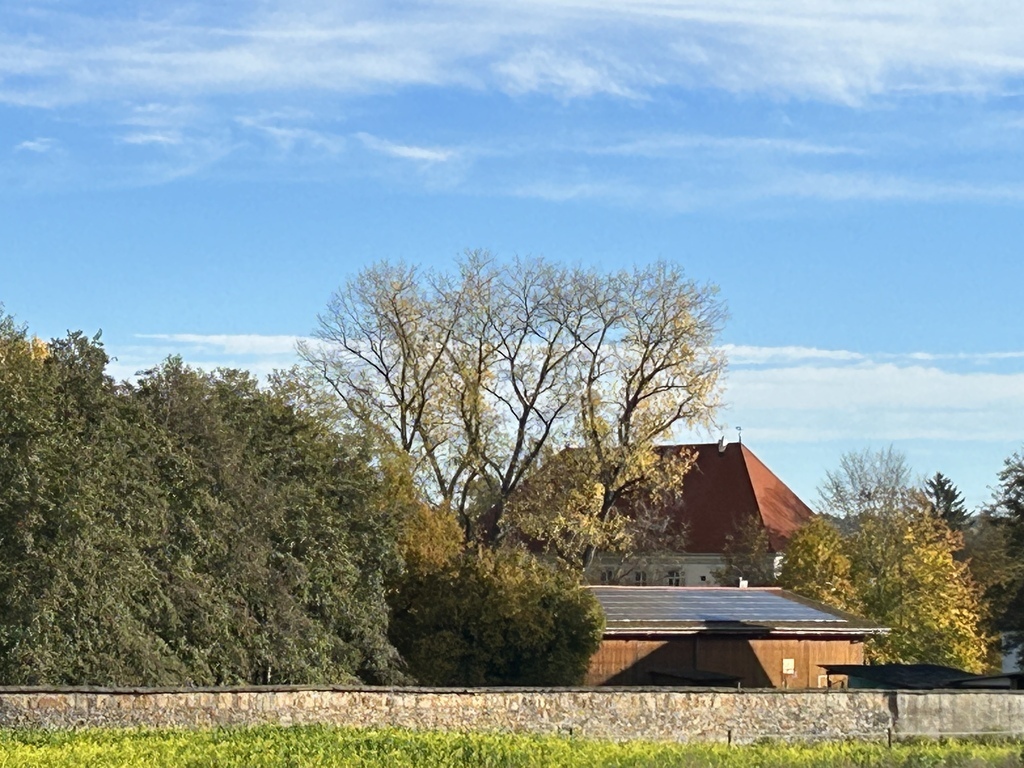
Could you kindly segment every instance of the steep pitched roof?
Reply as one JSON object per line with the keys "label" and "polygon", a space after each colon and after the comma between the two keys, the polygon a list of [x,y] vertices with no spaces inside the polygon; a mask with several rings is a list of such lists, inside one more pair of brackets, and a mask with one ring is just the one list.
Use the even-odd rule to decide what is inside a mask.
{"label": "steep pitched roof", "polygon": [[783,551],[794,532],[813,517],[811,509],[744,445],[737,443],[726,445],[723,452],[716,443],[706,444],[664,446],[659,449],[666,455],[690,449],[696,453],[695,464],[684,477],[681,499],[670,508],[672,516],[687,527],[687,551],[709,553],[724,552],[729,534],[735,533],[744,520],[754,517],[765,527],[773,551]]}

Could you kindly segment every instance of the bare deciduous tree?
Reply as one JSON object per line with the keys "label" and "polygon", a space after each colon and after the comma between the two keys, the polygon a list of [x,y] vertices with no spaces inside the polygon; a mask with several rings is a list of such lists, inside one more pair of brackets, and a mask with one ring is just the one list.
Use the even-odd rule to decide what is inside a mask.
{"label": "bare deciduous tree", "polygon": [[918,503],[920,491],[914,482],[911,470],[903,454],[890,446],[876,451],[866,450],[842,454],[839,469],[827,472],[824,482],[817,488],[819,511],[827,515],[843,533],[853,533],[865,514],[892,515]]}
{"label": "bare deciduous tree", "polygon": [[[486,252],[467,252],[454,273],[427,271],[401,264],[382,263],[365,270],[338,290],[320,321],[317,344],[304,345],[300,352],[340,397],[351,416],[374,429],[411,456],[427,500],[454,510],[469,538],[500,539],[509,527],[505,509],[529,475],[570,446],[587,459],[563,476],[567,484],[587,483],[600,494],[596,507],[578,506],[578,513],[606,525],[613,519],[615,502],[627,491],[642,486],[657,495],[661,485],[677,481],[681,463],[662,461],[653,450],[654,443],[670,437],[675,426],[709,424],[718,405],[719,375],[725,363],[715,346],[724,313],[714,288],[689,281],[680,269],[663,263],[611,273],[526,258],[501,264]],[[525,500],[513,505],[520,522],[561,511],[528,509]],[[593,539],[607,544],[616,536]]]}

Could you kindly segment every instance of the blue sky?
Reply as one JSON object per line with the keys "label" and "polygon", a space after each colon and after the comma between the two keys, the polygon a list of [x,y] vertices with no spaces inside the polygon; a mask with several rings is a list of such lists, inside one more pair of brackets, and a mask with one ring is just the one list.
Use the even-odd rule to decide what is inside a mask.
{"label": "blue sky", "polygon": [[683,264],[692,277],[717,283],[731,314],[722,339],[732,358],[720,430],[732,438],[742,425],[744,441],[807,500],[843,451],[896,445],[922,476],[940,469],[961,486],[972,506],[985,502],[1003,459],[1024,443],[1024,258],[1024,7],[1018,2],[850,2],[782,0],[522,0],[518,3],[430,2],[225,1],[213,4],[22,0],[0,6],[0,302],[41,337],[102,329],[116,376],[128,376],[174,352],[199,365],[236,364],[261,372],[293,362],[293,339],[308,334],[334,288],[371,260],[397,258],[444,267],[466,247],[615,267],[662,257]]}

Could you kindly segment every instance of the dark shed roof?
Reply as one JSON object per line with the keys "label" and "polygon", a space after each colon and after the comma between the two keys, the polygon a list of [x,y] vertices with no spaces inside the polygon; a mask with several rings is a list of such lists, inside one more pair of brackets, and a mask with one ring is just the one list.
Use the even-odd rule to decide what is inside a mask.
{"label": "dark shed roof", "polygon": [[948,687],[948,681],[970,677],[971,673],[956,668],[931,664],[893,664],[865,665],[824,664],[820,666],[829,673],[856,677],[883,686],[904,689],[927,689]]}
{"label": "dark shed roof", "polygon": [[976,688],[1019,688],[1023,676],[1018,673],[995,675],[978,675],[956,668],[941,665],[927,664],[892,664],[868,665],[822,664],[821,667],[831,674],[845,675],[852,678],[858,678],[884,688],[901,689]]}
{"label": "dark shed roof", "polygon": [[709,588],[590,586],[606,615],[606,635],[641,634],[687,634],[701,632],[760,634],[866,635],[887,632],[884,628],[862,618],[776,588],[713,587]]}

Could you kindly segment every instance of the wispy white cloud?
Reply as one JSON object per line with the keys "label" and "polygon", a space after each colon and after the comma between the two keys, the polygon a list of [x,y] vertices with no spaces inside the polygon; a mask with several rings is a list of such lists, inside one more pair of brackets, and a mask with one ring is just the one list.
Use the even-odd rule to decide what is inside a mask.
{"label": "wispy white cloud", "polygon": [[58,146],[56,141],[51,138],[42,137],[34,139],[23,141],[14,146],[15,152],[28,152],[40,154],[44,154],[50,152]]}
{"label": "wispy white cloud", "polygon": [[138,373],[153,368],[170,356],[179,356],[188,364],[208,371],[218,368],[235,368],[245,370],[262,379],[275,370],[286,369],[300,362],[295,348],[300,341],[313,341],[304,337],[291,335],[158,333],[154,334],[135,334],[134,343],[108,345],[108,350],[114,359],[108,366],[108,373],[116,379],[134,379]]}
{"label": "wispy white cloud", "polygon": [[[581,55],[568,55],[556,49],[532,49],[518,52],[494,65],[494,70],[503,89],[513,94],[521,94],[538,92],[554,94],[566,99],[585,97],[601,94],[637,99],[642,93],[629,83],[641,83],[644,79],[628,64],[591,53],[589,61]],[[646,86],[654,85],[654,81],[647,81]]]}
{"label": "wispy white cloud", "polygon": [[644,175],[634,171],[626,180],[615,181],[607,170],[598,170],[586,184],[557,179],[509,184],[507,188],[509,194],[556,201],[586,198],[614,205],[640,205],[651,209],[679,212],[741,206],[775,201],[795,204],[811,201],[829,204],[863,203],[978,203],[1019,204],[1024,202],[1024,184],[984,179],[964,181],[914,177],[883,172],[809,172],[797,166],[782,164],[754,175],[739,158],[710,166],[696,160],[673,169],[676,175],[690,175],[693,179],[681,183],[668,169],[654,169],[643,178],[633,178]]}
{"label": "wispy white cloud", "polygon": [[191,104],[181,103],[146,102],[132,105],[126,114],[119,119],[122,124],[143,128],[163,130],[174,129],[180,129],[187,125],[193,124],[202,117],[202,110]]}
{"label": "wispy white cloud", "polygon": [[764,197],[815,199],[835,202],[854,201],[916,201],[939,202],[962,201],[1018,202],[1024,200],[1024,184],[993,181],[969,181],[915,178],[887,173],[874,173],[808,172],[793,169],[778,180],[764,183],[753,192]]}
{"label": "wispy white cloud", "polygon": [[[867,354],[858,352],[797,347],[763,347],[734,345],[726,348],[732,367],[728,373],[725,418],[766,440],[784,442],[835,440],[1017,440],[1024,431],[1024,368],[1017,361],[1024,360],[1024,352],[956,353],[928,353],[924,352]],[[962,370],[964,362],[978,365],[995,362],[1008,364],[1011,368]]]}
{"label": "wispy white cloud", "polygon": [[157,160],[150,160],[140,170],[127,164],[122,171],[122,185],[157,185],[169,183],[185,178],[200,176],[233,154],[238,148],[237,142],[229,135],[219,132],[212,132],[191,136],[183,136],[180,143],[171,145],[161,144],[161,151],[168,153]]}
{"label": "wispy white cloud", "polygon": [[382,139],[367,133],[360,132],[355,135],[368,149],[392,157],[420,161],[430,163],[436,163],[445,162],[456,157],[458,153],[453,149],[421,146],[397,143]]}
{"label": "wispy white cloud", "polygon": [[761,346],[726,344],[721,347],[732,365],[794,365],[800,363],[808,364],[815,361],[856,363],[871,362],[907,363],[957,361],[980,364],[1001,361],[1024,360],[1024,351],[965,352],[947,353],[924,352],[886,353],[868,353],[837,349],[824,349],[800,346]]}
{"label": "wispy white cloud", "polygon": [[803,155],[816,156],[863,155],[867,151],[861,148],[770,137],[734,136],[718,136],[694,134],[658,134],[585,150],[591,154],[654,157],[663,157],[700,150],[731,153],[736,152],[756,152],[777,155]]}
{"label": "wispy white cloud", "polygon": [[647,191],[624,181],[617,182],[609,181],[560,181],[555,180],[512,184],[507,192],[515,197],[534,198],[555,202],[565,202],[585,200],[595,200],[627,205],[632,205],[642,203],[648,195]]}
{"label": "wispy white cloud", "polygon": [[201,334],[173,333],[171,334],[136,334],[136,338],[171,342],[181,348],[196,350],[211,350],[230,355],[286,355],[295,353],[297,342],[310,340],[304,337],[288,335],[226,334]]}
{"label": "wispy white cloud", "polygon": [[240,125],[255,130],[268,138],[282,150],[289,152],[299,147],[307,147],[331,155],[337,155],[344,151],[346,144],[345,138],[327,132],[299,126],[275,123],[266,118],[238,117],[237,121]]}
{"label": "wispy white cloud", "polygon": [[972,353],[939,353],[917,352],[906,353],[905,358],[909,360],[930,361],[968,361],[978,363],[986,363],[990,362],[1020,360],[1024,359],[1024,351],[1004,351],[1002,352]]}
{"label": "wispy white cloud", "polygon": [[865,354],[844,350],[830,350],[799,346],[766,347],[758,346],[726,344],[722,348],[732,365],[796,363],[815,360],[836,361],[862,361],[868,359]]}
{"label": "wispy white cloud", "polygon": [[420,0],[396,9],[369,3],[285,2],[274,0],[256,5],[231,2],[208,8],[172,5],[163,16],[89,18],[52,7],[25,25],[22,9],[7,7],[0,44],[0,101],[46,105],[72,101],[118,99],[148,94],[279,92],[291,89],[358,93],[410,85],[492,87],[515,93],[550,92],[564,98],[587,97],[599,93],[632,98],[666,85],[855,103],[875,95],[929,92],[1003,93],[1024,71],[1024,7],[1011,0],[965,5],[957,0],[909,0],[896,6],[876,0],[854,4],[841,0],[621,0],[530,0],[501,6],[469,0]]}
{"label": "wispy white cloud", "polygon": [[[878,125],[860,130],[854,107],[874,115],[926,94],[970,93],[958,103],[978,105],[1012,91],[1024,73],[1024,6],[1005,0],[966,8],[957,0],[911,0],[896,7],[876,0],[854,4],[841,0],[621,0],[531,0],[501,6],[470,0],[413,0],[398,7],[385,3],[270,0],[255,4],[231,0],[218,4],[169,3],[141,14],[91,13],[85,4],[6,5],[0,8],[0,104],[45,106],[92,130],[126,157],[123,165],[148,163],[131,183],[158,183],[204,172],[242,148],[244,156],[227,174],[294,171],[305,179],[320,158],[353,160],[326,164],[315,173],[372,177],[387,184],[403,183],[386,159],[417,161],[424,171],[411,182],[429,187],[558,201],[581,200],[675,211],[769,202],[1023,202],[1024,186],[1001,164],[910,163],[888,143]],[[450,103],[472,118],[437,137],[437,115],[396,137],[392,121],[383,128],[377,108],[385,99],[404,106],[441,89],[460,92]],[[547,124],[510,121],[480,132],[477,109],[499,92],[501,109],[544,104],[558,111],[568,102],[587,101],[599,110],[567,131],[549,114]],[[777,104],[777,122],[698,120],[686,112],[687,96],[724,92],[738,116],[742,104]],[[969,120],[944,134],[950,153],[973,152],[972,141],[987,141],[1001,153],[1016,152],[1019,115],[1012,114],[986,135]],[[609,130],[601,118],[609,101],[625,101],[617,118],[642,109],[650,131]],[[830,122],[787,121],[810,102],[824,102],[846,118],[841,131]],[[72,173],[97,176],[88,159],[99,156],[96,141]],[[44,151],[25,141],[22,164],[29,175],[28,151]],[[941,136],[919,138],[934,153]],[[348,155],[353,147],[370,150],[364,157]]]}
{"label": "wispy white cloud", "polygon": [[122,136],[121,141],[126,144],[137,145],[152,145],[175,146],[182,144],[183,140],[181,135],[176,132],[148,132],[144,133],[133,133]]}
{"label": "wispy white cloud", "polygon": [[921,411],[938,409],[970,411],[998,407],[1024,407],[1024,372],[1002,374],[983,372],[966,373],[946,371],[935,367],[903,366],[889,363],[862,366],[781,368],[753,371],[734,371],[730,376],[731,381],[741,386],[745,405],[760,408],[782,408],[790,410],[828,410],[839,411],[878,408]]}

